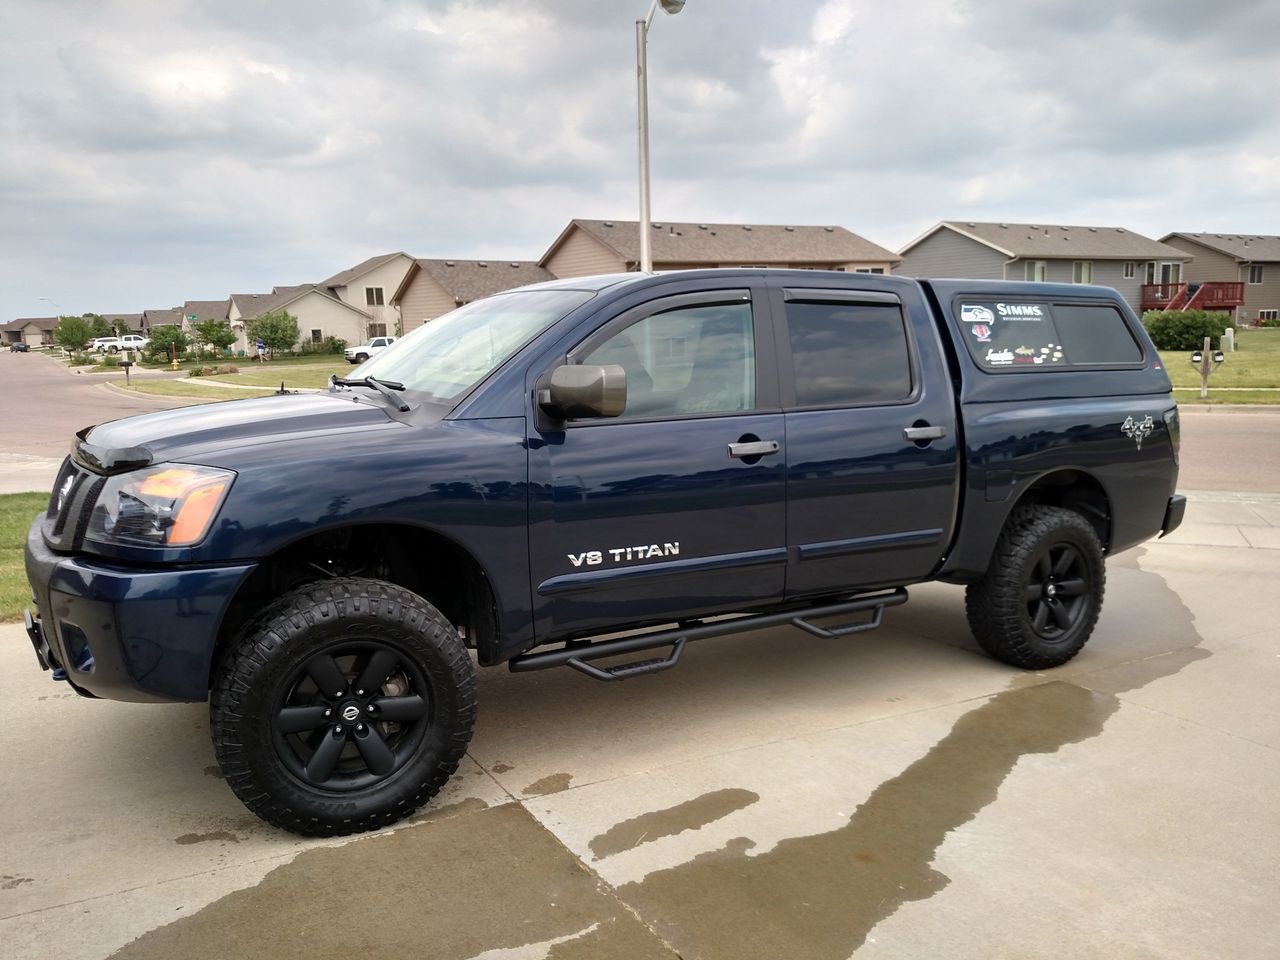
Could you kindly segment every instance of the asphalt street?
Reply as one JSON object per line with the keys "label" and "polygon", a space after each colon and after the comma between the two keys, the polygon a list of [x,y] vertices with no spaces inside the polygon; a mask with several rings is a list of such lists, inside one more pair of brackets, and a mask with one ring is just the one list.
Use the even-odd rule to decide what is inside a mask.
{"label": "asphalt street", "polygon": [[[911,603],[887,612],[882,629],[849,640],[823,640],[786,628],[692,643],[675,671],[607,685],[566,670],[516,675],[499,668],[479,672],[480,721],[461,771],[427,808],[398,828],[346,841],[306,841],[268,827],[247,813],[218,776],[204,705],[141,705],[82,700],[40,671],[19,625],[0,625],[0,807],[0,952],[7,960],[267,957],[466,960],[865,958],[1188,958],[1258,960],[1277,956],[1280,852],[1280,651],[1273,626],[1280,614],[1280,491],[1268,478],[1280,452],[1280,412],[1184,411],[1182,488],[1195,492],[1178,532],[1110,559],[1104,609],[1092,641],[1074,662],[1052,671],[1023,673],[983,657],[966,631],[961,590],[938,583],[911,587]],[[60,371],[28,366],[23,388],[106,420],[115,394]],[[37,358],[0,354],[0,371],[13,395],[17,366]],[[61,430],[57,458],[73,428],[61,413],[29,438]],[[32,456],[7,428],[4,454]]]}

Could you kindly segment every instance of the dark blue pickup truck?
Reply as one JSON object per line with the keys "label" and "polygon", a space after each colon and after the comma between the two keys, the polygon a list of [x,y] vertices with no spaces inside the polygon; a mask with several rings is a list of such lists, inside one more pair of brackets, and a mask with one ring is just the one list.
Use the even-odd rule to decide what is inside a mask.
{"label": "dark blue pickup truck", "polygon": [[95,426],[79,433],[25,549],[35,608],[26,625],[42,666],[86,696],[138,701],[211,701],[213,743],[227,781],[251,811],[297,833],[336,835],[392,823],[429,799],[453,773],[471,737],[476,709],[474,662],[522,671],[565,665],[604,681],[669,669],[690,641],[785,623],[826,638],[873,628],[915,581],[964,583],[967,615],[978,642],[997,659],[1035,670],[1071,659],[1091,635],[1103,600],[1104,557],[1178,526],[1185,501],[1175,494],[1180,426],[1167,375],[1143,328],[1114,290],[1083,285],[917,280],[831,272],[744,269],[594,277],[540,284],[478,301],[423,325],[320,395],[292,395],[168,411]]}

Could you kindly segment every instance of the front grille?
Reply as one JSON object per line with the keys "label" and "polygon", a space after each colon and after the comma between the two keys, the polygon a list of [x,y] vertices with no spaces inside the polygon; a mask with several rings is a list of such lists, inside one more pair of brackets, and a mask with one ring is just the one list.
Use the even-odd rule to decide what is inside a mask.
{"label": "front grille", "polygon": [[70,550],[78,547],[87,528],[89,518],[105,479],[84,469],[68,457],[60,470],[52,492],[44,529],[45,539],[52,550]]}

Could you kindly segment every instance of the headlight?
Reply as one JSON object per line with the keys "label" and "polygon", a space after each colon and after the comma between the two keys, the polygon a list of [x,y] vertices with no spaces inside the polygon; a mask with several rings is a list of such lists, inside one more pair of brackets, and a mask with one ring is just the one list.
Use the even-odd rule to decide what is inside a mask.
{"label": "headlight", "polygon": [[179,464],[166,464],[110,477],[105,484],[91,515],[87,537],[92,540],[159,546],[185,546],[195,544],[205,537],[235,476],[231,471],[202,466]]}

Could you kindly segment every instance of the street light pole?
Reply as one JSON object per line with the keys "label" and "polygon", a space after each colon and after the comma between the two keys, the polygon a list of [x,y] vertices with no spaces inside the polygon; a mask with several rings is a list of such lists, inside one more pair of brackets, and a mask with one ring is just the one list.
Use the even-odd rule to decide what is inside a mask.
{"label": "street light pole", "polygon": [[57,303],[57,302],[47,297],[41,296],[37,299],[48,302],[55,307],[59,314],[59,317],[61,314],[61,307]]}
{"label": "street light pole", "polygon": [[638,90],[638,151],[640,215],[640,271],[652,272],[652,262],[650,238],[651,227],[650,198],[647,71],[647,34],[659,4],[667,14],[674,15],[683,8],[685,0],[652,0],[647,15],[636,23],[637,84]]}

